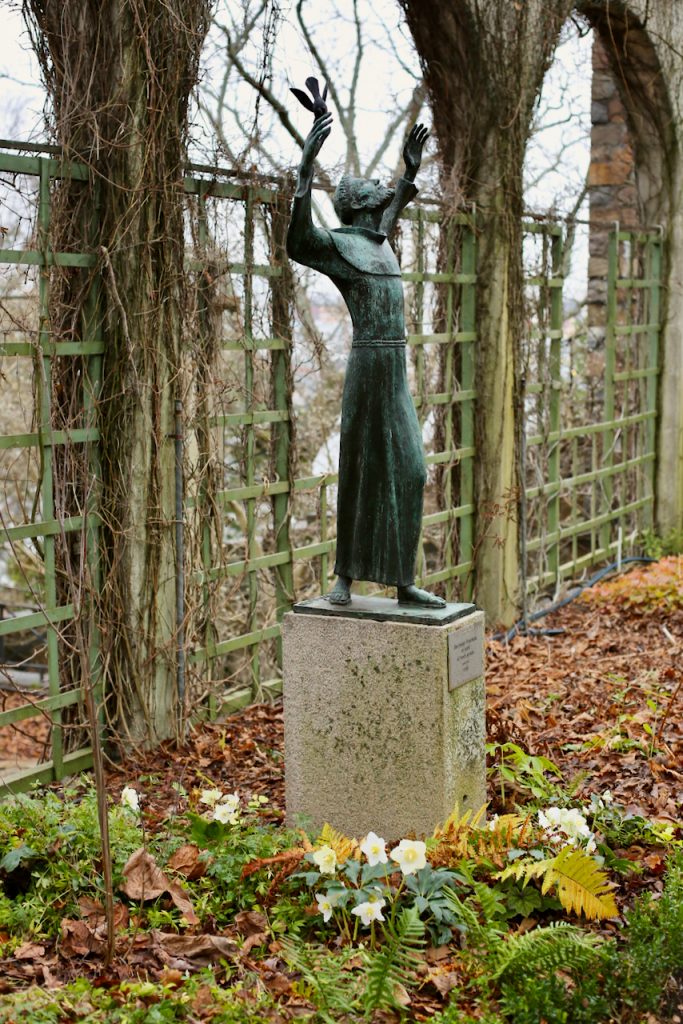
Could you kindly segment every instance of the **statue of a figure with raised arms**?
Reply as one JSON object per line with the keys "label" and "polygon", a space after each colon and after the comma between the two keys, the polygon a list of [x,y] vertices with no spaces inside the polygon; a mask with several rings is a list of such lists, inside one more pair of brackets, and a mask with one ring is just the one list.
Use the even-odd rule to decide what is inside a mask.
{"label": "statue of a figure with raised arms", "polygon": [[343,176],[334,195],[334,207],[344,227],[329,232],[314,225],[311,212],[311,191],[314,162],[331,129],[332,115],[315,110],[316,118],[304,145],[286,247],[291,259],[326,274],[341,292],[353,321],[353,339],[343,391],[337,517],[336,583],[326,599],[334,605],[349,604],[353,580],[372,581],[397,588],[398,603],[444,608],[443,599],[415,586],[415,570],[420,534],[426,467],[420,427],[407,382],[403,289],[398,261],[387,240],[401,211],[418,194],[414,181],[428,133],[422,125],[414,125],[404,147],[405,172],[393,190],[377,181]]}

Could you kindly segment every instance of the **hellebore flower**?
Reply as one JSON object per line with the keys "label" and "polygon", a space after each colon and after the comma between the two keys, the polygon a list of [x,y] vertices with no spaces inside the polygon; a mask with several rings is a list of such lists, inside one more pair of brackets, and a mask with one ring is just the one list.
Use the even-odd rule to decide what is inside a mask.
{"label": "hellebore flower", "polygon": [[229,807],[231,811],[235,812],[239,806],[240,800],[239,794],[235,793],[221,795],[220,802],[221,806],[225,806]]}
{"label": "hellebore flower", "polygon": [[333,914],[333,903],[328,894],[316,894],[316,899],[318,907],[318,912],[323,915],[323,920],[326,924],[330,920]]}
{"label": "hellebore flower", "polygon": [[330,846],[323,846],[313,852],[312,857],[313,861],[318,868],[321,874],[334,874],[337,863],[337,859],[335,851]]}
{"label": "hellebore flower", "polygon": [[404,839],[391,852],[391,858],[398,864],[403,875],[407,876],[420,870],[426,866],[426,844],[421,841],[415,841]]}
{"label": "hellebore flower", "polygon": [[227,803],[220,803],[215,806],[213,813],[213,819],[223,824],[235,824],[238,820],[238,815],[236,806],[231,805]]}
{"label": "hellebore flower", "polygon": [[538,810],[538,824],[546,831],[549,841],[556,844],[563,842],[569,845],[575,846],[579,844],[584,845],[588,852],[593,852],[595,848],[594,836],[588,825],[586,819],[577,808],[564,809],[550,806],[546,811]]}
{"label": "hellebore flower", "polygon": [[381,911],[385,904],[385,900],[380,896],[375,897],[371,896],[367,901],[359,904],[350,911],[354,915],[360,917],[362,924],[367,928],[374,920],[385,921]]}
{"label": "hellebore flower", "polygon": [[127,786],[122,789],[120,800],[123,807],[139,815],[140,809],[140,804],[139,795],[134,788]]}
{"label": "hellebore flower", "polygon": [[208,789],[201,792],[200,797],[200,803],[208,806],[209,807],[214,807],[221,799],[223,795],[220,789],[215,788],[213,789]]}
{"label": "hellebore flower", "polygon": [[387,864],[388,858],[384,839],[379,837],[371,830],[360,845],[361,852],[365,855],[370,866],[374,866],[378,864]]}

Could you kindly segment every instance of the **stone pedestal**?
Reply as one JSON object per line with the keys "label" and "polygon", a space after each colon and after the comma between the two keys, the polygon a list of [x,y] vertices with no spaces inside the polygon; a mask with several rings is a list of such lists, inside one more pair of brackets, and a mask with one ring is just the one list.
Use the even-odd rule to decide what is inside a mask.
{"label": "stone pedestal", "polygon": [[[440,624],[424,624],[424,611],[416,622],[393,602],[382,599],[354,599],[354,609],[326,614],[322,602],[307,602],[309,614],[288,613],[283,620],[283,641],[286,803],[289,822],[301,815],[318,827],[327,822],[349,835],[360,838],[372,829],[390,842],[411,832],[426,836],[456,808],[478,810],[485,802],[485,698],[483,672],[484,615],[470,606],[446,606],[456,617],[440,612]],[[359,611],[359,600],[377,613]],[[400,621],[391,620],[391,607]]]}

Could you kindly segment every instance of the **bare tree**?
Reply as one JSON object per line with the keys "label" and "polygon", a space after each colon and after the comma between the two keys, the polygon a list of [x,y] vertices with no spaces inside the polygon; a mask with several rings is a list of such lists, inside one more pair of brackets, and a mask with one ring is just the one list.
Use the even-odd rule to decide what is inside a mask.
{"label": "bare tree", "polygon": [[[66,157],[89,164],[93,183],[64,182],[54,194],[50,244],[53,250],[83,249],[84,231],[103,283],[102,307],[94,311],[88,297],[91,281],[87,271],[70,268],[52,271],[50,329],[55,340],[98,337],[105,328],[107,341],[99,416],[102,458],[103,574],[101,621],[104,642],[103,661],[118,723],[127,727],[132,740],[149,742],[172,733],[175,727],[174,658],[175,604],[174,567],[174,506],[173,465],[174,399],[179,391],[184,299],[183,193],[181,187],[189,96],[197,80],[200,53],[209,22],[211,0],[87,0],[24,0],[24,13],[49,96],[48,128]],[[55,363],[53,386],[57,413],[69,422],[82,368],[69,360]],[[77,464],[60,467],[64,479],[78,481],[85,468]]]}

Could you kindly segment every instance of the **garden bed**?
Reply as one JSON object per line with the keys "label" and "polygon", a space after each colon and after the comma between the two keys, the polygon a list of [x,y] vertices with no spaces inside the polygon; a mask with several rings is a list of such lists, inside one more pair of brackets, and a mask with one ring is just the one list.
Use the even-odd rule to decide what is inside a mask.
{"label": "garden bed", "polygon": [[256,705],[224,722],[196,728],[181,747],[169,744],[108,771],[115,896],[116,946],[108,965],[95,794],[88,778],[0,805],[0,953],[0,1022],[156,1024],[190,1022],[434,1020],[435,1024],[654,1022],[683,1020],[683,835],[678,819],[683,796],[680,656],[683,643],[683,612],[662,582],[662,565],[633,577],[629,597],[621,584],[606,585],[543,621],[543,627],[564,632],[488,642],[487,667],[490,759],[488,821],[455,815],[424,844],[412,837],[343,837],[328,829],[319,835],[283,825],[284,773],[280,706]]}

